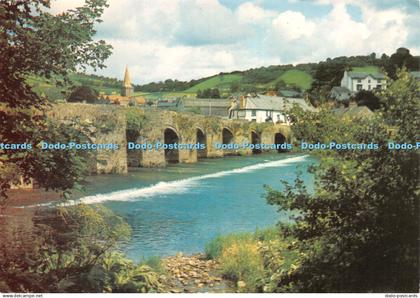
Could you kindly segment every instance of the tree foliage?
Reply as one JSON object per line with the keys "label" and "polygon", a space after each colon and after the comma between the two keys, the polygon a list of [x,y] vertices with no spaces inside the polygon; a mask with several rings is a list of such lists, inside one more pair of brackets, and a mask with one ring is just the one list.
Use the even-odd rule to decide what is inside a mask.
{"label": "tree foliage", "polygon": [[88,86],[79,86],[74,88],[74,89],[69,96],[67,100],[69,102],[79,102],[94,103],[98,100],[99,96],[99,92],[96,90]]}
{"label": "tree foliage", "polygon": [[387,75],[393,79],[396,79],[398,70],[404,67],[410,71],[418,71],[420,68],[420,59],[411,55],[409,50],[405,48],[398,48],[395,53],[390,56],[388,60],[384,64],[385,70],[387,73]]}
{"label": "tree foliage", "polygon": [[381,107],[381,103],[379,97],[375,95],[375,93],[371,91],[367,90],[360,90],[355,96],[355,101],[357,102],[358,106],[366,106],[373,111],[378,109]]}
{"label": "tree foliage", "polygon": [[220,92],[218,88],[209,88],[207,89],[202,90],[204,91],[198,90],[197,93],[197,98],[221,98]]}
{"label": "tree foliage", "polygon": [[[26,81],[27,77],[31,75],[44,77],[53,81],[57,78],[65,78],[61,81],[55,81],[56,85],[66,82],[68,73],[89,67],[96,68],[104,67],[103,61],[110,55],[110,46],[103,41],[94,41],[92,37],[95,33],[94,24],[100,21],[100,17],[106,5],[106,0],[87,0],[85,6],[54,15],[48,12],[49,1],[40,0],[20,1],[5,0],[0,2],[0,136],[3,143],[29,143],[35,145],[47,138],[51,128],[46,123],[46,112],[48,108],[48,98],[38,96]],[[34,162],[38,157],[34,151],[24,150],[6,151],[1,152],[0,161],[2,168],[14,168],[16,172],[28,179],[41,170],[45,165]],[[48,186],[55,189],[65,189],[72,186],[71,181],[78,180],[74,176],[70,180],[54,178],[59,168],[72,163],[72,161],[63,159],[64,164],[53,161],[48,161],[49,174],[36,177],[41,186]],[[10,181],[1,181],[0,196],[4,197],[6,191],[10,185]],[[56,125],[55,129],[68,129],[64,126]],[[79,171],[70,171],[76,176],[81,175]],[[67,131],[62,131],[61,135],[67,135]],[[54,179],[54,184],[48,183]]]}
{"label": "tree foliage", "polygon": [[[419,101],[419,84],[405,72],[401,72],[398,77],[380,96],[384,107],[381,114],[369,121],[358,119],[346,124],[349,128],[345,130],[347,142],[364,143],[374,142],[380,144],[379,150],[346,150],[326,152],[322,154],[319,165],[311,169],[316,178],[316,186],[314,192],[308,190],[299,178],[294,185],[286,184],[286,190],[281,192],[268,187],[267,198],[269,203],[278,206],[279,210],[290,210],[294,224],[281,226],[282,233],[297,240],[286,248],[280,248],[282,253],[286,254],[292,251],[299,253],[289,270],[281,270],[280,262],[269,261],[268,289],[279,292],[418,292],[419,268],[419,176],[419,155],[416,151],[387,150],[388,141],[413,143],[420,128],[420,124],[417,116],[420,112]],[[324,138],[341,138],[339,128],[335,134]],[[311,122],[315,128],[319,125],[319,118]],[[308,128],[298,130],[305,133],[312,131]],[[297,122],[296,127],[302,126]]]}

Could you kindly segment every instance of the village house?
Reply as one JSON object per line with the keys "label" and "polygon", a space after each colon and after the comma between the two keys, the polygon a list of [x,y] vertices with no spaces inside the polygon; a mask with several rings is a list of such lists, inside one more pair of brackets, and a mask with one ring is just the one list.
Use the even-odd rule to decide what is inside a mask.
{"label": "village house", "polygon": [[346,88],[352,92],[357,92],[361,90],[379,90],[386,87],[386,78],[384,74],[380,73],[365,73],[349,71],[345,71],[343,77],[341,81],[341,86]]}
{"label": "village house", "polygon": [[229,110],[229,119],[242,119],[259,123],[265,122],[282,123],[289,125],[291,124],[290,119],[286,112],[295,105],[296,105],[307,111],[314,111],[314,108],[306,103],[304,99],[300,98],[287,98],[275,96],[271,96],[257,94],[253,95],[242,96],[239,100],[233,101],[230,109]]}
{"label": "village house", "polygon": [[386,88],[386,78],[384,74],[380,73],[366,73],[349,71],[345,70],[343,76],[340,86],[336,86],[331,89],[330,96],[338,101],[348,101],[353,95],[362,90],[372,91],[375,90],[380,90]]}

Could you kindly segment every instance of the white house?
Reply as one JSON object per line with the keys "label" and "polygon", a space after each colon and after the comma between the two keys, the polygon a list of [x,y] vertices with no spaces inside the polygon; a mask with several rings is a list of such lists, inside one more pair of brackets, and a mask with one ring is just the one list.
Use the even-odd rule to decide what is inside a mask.
{"label": "white house", "polygon": [[236,103],[229,111],[229,119],[242,119],[250,121],[254,121],[258,123],[267,122],[290,124],[290,120],[286,112],[296,104],[306,110],[316,110],[310,106],[301,98],[287,98],[275,96],[270,96],[258,94],[253,96],[251,95],[245,96],[240,99],[240,103]]}
{"label": "white house", "polygon": [[377,90],[381,89],[386,88],[386,79],[384,74],[380,73],[365,73],[349,71],[345,71],[343,77],[341,81],[341,86],[346,88],[352,92],[357,92],[361,90]]}

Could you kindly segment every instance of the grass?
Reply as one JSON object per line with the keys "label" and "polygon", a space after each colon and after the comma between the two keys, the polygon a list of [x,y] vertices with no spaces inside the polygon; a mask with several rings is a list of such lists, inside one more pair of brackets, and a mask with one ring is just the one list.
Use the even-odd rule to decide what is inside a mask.
{"label": "grass", "polygon": [[352,71],[357,72],[368,73],[373,74],[371,73],[376,73],[380,72],[380,71],[379,67],[375,66],[365,66],[361,67],[353,67]]}
{"label": "grass", "polygon": [[186,90],[185,91],[185,92],[194,93],[198,91],[198,90],[202,90],[210,88],[229,89],[232,82],[238,82],[242,79],[242,75],[238,74],[226,74],[224,75],[218,75],[208,79]]}
{"label": "grass", "polygon": [[279,238],[278,230],[275,227],[262,230],[258,230],[253,233],[242,233],[230,234],[216,237],[206,245],[205,251],[208,258],[217,260],[221,266],[221,273],[224,277],[237,283],[239,292],[254,292],[261,291],[262,281],[264,278],[264,262],[263,257],[259,250],[261,243],[265,241],[270,241]]}
{"label": "grass", "polygon": [[301,88],[302,90],[306,90],[310,88],[312,81],[312,76],[304,71],[298,70],[289,70],[285,72],[278,78],[282,80],[288,85],[294,84]]}
{"label": "grass", "polygon": [[153,269],[154,272],[156,272],[160,274],[165,274],[166,272],[166,270],[164,266],[163,267],[162,259],[158,256],[151,256],[153,257],[149,257],[141,262],[140,265],[146,265]]}

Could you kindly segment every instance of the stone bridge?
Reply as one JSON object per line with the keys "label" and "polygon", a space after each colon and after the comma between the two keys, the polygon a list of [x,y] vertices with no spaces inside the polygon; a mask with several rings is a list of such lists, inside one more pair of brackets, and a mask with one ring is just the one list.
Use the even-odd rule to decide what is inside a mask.
{"label": "stone bridge", "polygon": [[[180,113],[168,111],[106,105],[74,104],[56,104],[48,115],[60,121],[73,121],[77,119],[91,125],[94,136],[92,142],[99,143],[112,143],[120,145],[118,150],[97,150],[95,160],[91,160],[91,172],[96,173],[115,173],[124,174],[132,167],[163,167],[170,163],[193,163],[202,158],[209,158],[222,157],[228,155],[248,155],[260,153],[264,151],[273,151],[273,149],[261,150],[240,147],[227,150],[217,148],[215,144],[227,145],[232,144],[282,144],[286,142],[291,142],[291,132],[289,126],[277,124],[251,122],[240,120],[231,120],[188,113]],[[203,144],[205,148],[199,149],[162,149],[165,145],[174,143],[187,144]],[[154,146],[152,150],[145,149],[129,150],[127,143]],[[158,151],[155,146],[158,143],[162,145]]]}

